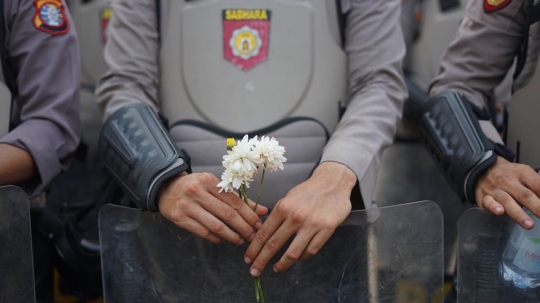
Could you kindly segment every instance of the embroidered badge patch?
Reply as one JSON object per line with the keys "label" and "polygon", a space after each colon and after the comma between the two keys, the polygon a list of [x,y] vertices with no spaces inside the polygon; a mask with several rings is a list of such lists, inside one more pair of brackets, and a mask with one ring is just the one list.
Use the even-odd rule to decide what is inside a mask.
{"label": "embroidered badge patch", "polygon": [[268,56],[268,48],[271,12],[270,10],[260,9],[247,10],[237,9],[228,9],[223,11],[223,31],[224,53],[225,59],[229,61],[242,70],[246,71],[267,60]]}
{"label": "embroidered badge patch", "polygon": [[112,9],[110,8],[106,8],[101,11],[100,17],[101,21],[101,28],[102,42],[104,46],[107,42],[108,38],[108,34],[107,30],[112,14]]}
{"label": "embroidered badge patch", "polygon": [[40,30],[44,32],[48,33],[52,35],[61,35],[67,33],[69,30],[69,23],[65,14],[65,9],[63,4],[61,0],[34,0],[36,11],[33,22],[35,27]]}
{"label": "embroidered badge patch", "polygon": [[507,6],[510,2],[512,0],[484,0],[484,8],[485,12],[493,12],[502,9]]}

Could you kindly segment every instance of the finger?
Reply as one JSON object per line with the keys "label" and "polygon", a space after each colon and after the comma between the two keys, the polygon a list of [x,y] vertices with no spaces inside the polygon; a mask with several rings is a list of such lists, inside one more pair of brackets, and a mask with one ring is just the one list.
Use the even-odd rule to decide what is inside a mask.
{"label": "finger", "polygon": [[534,223],[530,217],[525,213],[520,205],[507,193],[503,191],[499,191],[495,194],[494,199],[504,207],[507,214],[511,218],[524,228],[528,230],[532,229],[534,227]]}
{"label": "finger", "polygon": [[323,229],[318,232],[313,238],[308,245],[304,252],[300,258],[300,260],[305,260],[317,254],[318,252],[324,245],[333,234],[335,230],[335,228],[333,229]]}
{"label": "finger", "polygon": [[[536,197],[540,197],[540,176],[535,170],[528,166],[526,166],[523,169],[524,172],[522,174],[520,180],[528,189],[535,193]],[[531,206],[527,206],[527,208],[532,211],[535,215],[540,216],[540,205]]]}
{"label": "finger", "polygon": [[535,193],[526,187],[520,182],[517,179],[509,184],[507,192],[519,203],[531,210],[536,210],[540,208],[540,200]]}
{"label": "finger", "polygon": [[[259,276],[273,256],[280,250],[287,241],[294,233],[294,229],[287,224],[283,224],[268,240],[264,245],[261,251],[254,260],[252,265],[250,269],[250,274],[255,277]],[[292,251],[290,257],[298,259],[303,251]]]}
{"label": "finger", "polygon": [[[276,213],[272,212],[268,218],[262,226],[256,233],[254,238],[246,251],[245,258],[245,262],[249,264],[256,259],[271,236],[276,232],[281,225],[284,220],[276,211]],[[272,246],[276,243],[272,243],[271,246]]]}
{"label": "finger", "polygon": [[487,209],[496,215],[503,215],[505,211],[504,210],[503,206],[495,200],[492,196],[488,195],[486,195],[483,199],[483,207]]}
{"label": "finger", "polygon": [[268,214],[268,208],[260,204],[256,204],[256,203],[249,199],[248,201],[249,205],[250,208],[255,211],[256,214],[260,216],[264,216]]}
{"label": "finger", "polygon": [[195,205],[190,211],[189,216],[193,219],[199,223],[211,232],[231,243],[235,245],[242,245],[245,241],[241,236],[234,232],[221,221],[212,214],[199,205]]}
{"label": "finger", "polygon": [[[210,192],[214,197],[224,202],[230,206],[240,214],[240,215],[250,226],[254,227],[257,225],[259,226],[263,223],[259,217],[251,208],[247,206],[244,202],[238,195],[231,193],[221,193],[216,189],[211,188]],[[261,224],[257,224],[257,223],[261,223]]]}
{"label": "finger", "polygon": [[224,240],[223,238],[213,233],[202,225],[193,219],[192,218],[188,218],[181,223],[180,227],[209,241],[214,244],[221,244]]}
{"label": "finger", "polygon": [[215,216],[221,219],[225,223],[235,230],[243,237],[246,239],[251,240],[251,237],[254,237],[255,229],[251,225],[247,223],[241,215],[233,208],[227,204],[222,202],[211,194],[205,193],[201,199],[200,205]]}
{"label": "finger", "polygon": [[[303,255],[306,248],[317,232],[310,230],[309,231],[299,232],[296,236],[287,250],[278,262],[274,264],[273,269],[275,273],[283,272],[290,268],[298,259]],[[263,253],[260,254],[263,255]]]}

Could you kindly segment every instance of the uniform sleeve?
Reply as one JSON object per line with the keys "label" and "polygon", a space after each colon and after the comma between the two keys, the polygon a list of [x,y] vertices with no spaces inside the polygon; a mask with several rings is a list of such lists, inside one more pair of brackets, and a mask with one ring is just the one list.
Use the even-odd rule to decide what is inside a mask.
{"label": "uniform sleeve", "polygon": [[58,31],[44,27],[40,28],[34,23],[37,11],[33,1],[7,1],[6,14],[7,30],[9,39],[7,44],[9,63],[14,71],[18,90],[18,95],[15,106],[15,120],[17,127],[0,139],[0,143],[10,144],[30,152],[37,166],[42,186],[46,186],[65,169],[68,160],[78,146],[80,133],[79,98],[79,87],[80,63],[77,36],[65,4],[64,18],[67,18],[67,27]]}
{"label": "uniform sleeve", "polygon": [[348,55],[349,69],[349,103],[346,111],[323,153],[322,162],[332,161],[342,163],[354,171],[360,183],[360,187],[365,204],[371,203],[374,187],[384,148],[391,144],[407,93],[401,69],[405,51],[405,46],[399,23],[401,2],[397,0],[350,0],[350,10],[347,15],[346,38],[346,51]]}
{"label": "uniform sleeve", "polygon": [[105,50],[105,58],[110,70],[100,79],[97,89],[97,100],[104,114],[104,121],[114,112],[125,105],[135,103],[145,103],[157,110],[159,79],[158,55],[159,49],[159,37],[157,27],[157,19],[155,1],[145,0],[111,0],[113,14],[108,27],[109,38]]}
{"label": "uniform sleeve", "polygon": [[[455,39],[449,46],[443,55],[440,65],[440,73],[432,82],[430,92],[431,97],[448,89],[462,93],[468,100],[481,107],[485,107],[495,88],[500,84],[511,67],[514,59],[518,53],[523,40],[525,23],[525,11],[524,0],[511,0],[507,6],[491,12],[484,12],[484,0],[470,0],[466,9],[466,15],[461,24]],[[502,143],[501,139],[493,125],[488,121],[481,121],[482,128],[488,137],[496,143]]]}

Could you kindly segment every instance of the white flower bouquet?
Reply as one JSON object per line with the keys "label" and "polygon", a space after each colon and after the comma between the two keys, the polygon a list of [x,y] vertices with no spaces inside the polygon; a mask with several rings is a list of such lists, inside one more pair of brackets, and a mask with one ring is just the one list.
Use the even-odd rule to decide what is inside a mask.
{"label": "white flower bouquet", "polygon": [[[221,189],[220,191],[230,192],[237,190],[241,199],[249,206],[247,192],[253,179],[262,167],[262,172],[256,204],[254,208],[255,211],[259,203],[262,191],[265,174],[267,169],[271,171],[283,170],[283,163],[287,160],[283,155],[285,151],[284,147],[280,146],[278,141],[273,138],[262,136],[259,141],[256,136],[250,140],[246,134],[242,140],[237,142],[232,138],[227,139],[227,154],[223,158],[223,164],[225,170],[221,177],[222,181],[218,185]],[[260,277],[254,277],[254,283],[257,302],[265,302]]]}

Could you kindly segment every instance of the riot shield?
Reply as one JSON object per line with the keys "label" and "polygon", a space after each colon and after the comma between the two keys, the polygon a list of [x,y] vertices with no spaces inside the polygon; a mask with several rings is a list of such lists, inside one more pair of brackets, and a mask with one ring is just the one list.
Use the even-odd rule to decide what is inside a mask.
{"label": "riot shield", "polygon": [[0,302],[21,303],[35,302],[32,250],[31,233],[29,200],[25,192],[18,188],[13,186],[0,186]]}
{"label": "riot shield", "polygon": [[[275,274],[270,267],[264,271],[261,277],[266,302],[442,302],[443,258],[442,213],[434,202],[417,202],[410,204],[353,212],[334,234],[317,255],[305,261],[298,262],[285,273]],[[159,215],[116,206],[108,205],[100,211],[100,234],[105,302],[255,302],[255,295],[248,265],[242,261],[247,246],[237,247],[230,244],[213,245],[179,228]],[[276,256],[282,256],[283,250]]]}
{"label": "riot shield", "polygon": [[518,303],[539,302],[540,294],[540,289],[517,287],[508,273],[508,266],[512,267],[510,260],[505,260],[505,250],[510,236],[510,232],[515,225],[507,216],[496,216],[484,209],[474,208],[465,212],[459,223],[459,244],[457,289],[458,293],[458,302],[493,302]]}

